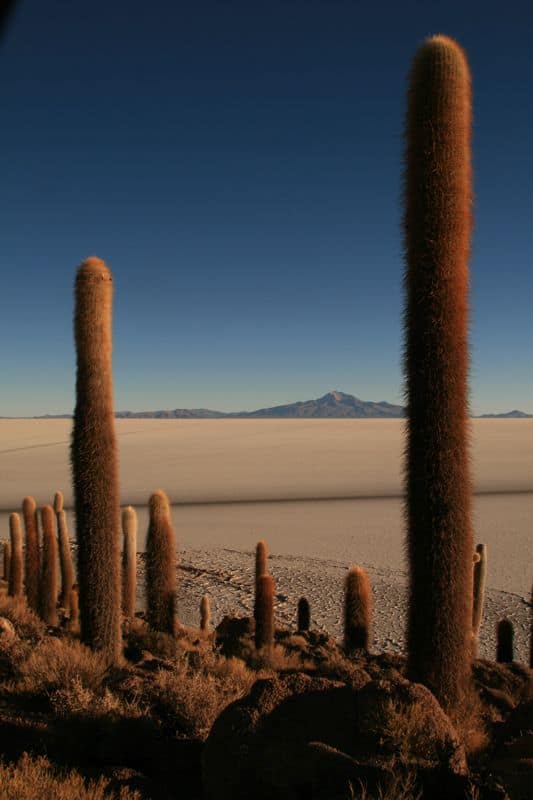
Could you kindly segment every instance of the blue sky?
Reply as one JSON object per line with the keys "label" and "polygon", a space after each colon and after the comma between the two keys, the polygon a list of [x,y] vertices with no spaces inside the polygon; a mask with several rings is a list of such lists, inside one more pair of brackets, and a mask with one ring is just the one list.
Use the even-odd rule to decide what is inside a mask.
{"label": "blue sky", "polygon": [[71,412],[74,403],[73,284],[77,264],[92,253],[108,261],[115,278],[114,362],[116,407],[124,410],[199,406],[234,411],[310,398],[335,388],[366,399],[402,402],[402,309],[401,183],[406,77],[415,50],[424,37],[437,31],[453,36],[466,48],[473,73],[474,105],[475,229],[471,267],[471,405],[474,413],[520,409],[533,413],[531,304],[533,299],[531,158],[531,4],[464,3],[295,1],[247,2],[82,2],[21,0],[0,49],[2,276],[0,343],[3,384],[0,416]]}

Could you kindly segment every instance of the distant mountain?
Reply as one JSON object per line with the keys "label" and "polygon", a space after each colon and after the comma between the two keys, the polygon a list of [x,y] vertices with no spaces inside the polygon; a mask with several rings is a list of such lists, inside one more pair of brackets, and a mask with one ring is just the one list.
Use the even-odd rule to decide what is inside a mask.
{"label": "distant mountain", "polygon": [[487,414],[479,415],[479,418],[533,418],[533,415],[523,412],[519,410],[514,410],[505,413],[495,414]]}
{"label": "distant mountain", "polygon": [[[375,402],[361,400],[353,395],[337,391],[331,391],[320,398],[260,409],[254,411],[224,412],[207,409],[182,409],[147,411],[117,411],[115,417],[123,419],[205,419],[238,418],[399,418],[405,417],[404,407],[383,401]],[[524,418],[533,418],[533,415],[518,410],[514,410],[506,413],[479,415],[479,418],[499,418],[503,419]],[[68,418],[73,415],[63,414],[61,415],[45,415],[33,418],[40,419],[49,419]]]}

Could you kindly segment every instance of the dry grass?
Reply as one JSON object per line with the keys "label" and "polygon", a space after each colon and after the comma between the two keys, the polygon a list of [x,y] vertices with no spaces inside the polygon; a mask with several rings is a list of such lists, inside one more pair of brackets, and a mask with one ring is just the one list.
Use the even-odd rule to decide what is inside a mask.
{"label": "dry grass", "polygon": [[43,639],[46,629],[43,622],[28,606],[24,597],[8,597],[4,590],[0,595],[0,617],[5,617],[12,623],[18,636],[22,639],[26,640],[33,644]]}
{"label": "dry grass", "polygon": [[123,788],[116,792],[109,789],[109,781],[103,778],[96,781],[85,782],[82,776],[74,771],[59,773],[45,757],[30,758],[25,752],[15,765],[0,763],[0,800],[140,800],[141,796],[138,792]]}
{"label": "dry grass", "polygon": [[101,654],[93,651],[76,640],[66,639],[47,638],[33,648],[26,659],[18,665],[18,674],[21,690],[32,694],[53,692],[77,682],[86,689],[97,689],[101,686],[107,671],[106,662]]}
{"label": "dry grass", "polygon": [[419,800],[422,796],[422,791],[417,786],[416,775],[412,770],[403,775],[394,776],[386,787],[380,787],[375,794],[369,793],[364,784],[360,783],[358,787],[350,786],[350,796],[352,800]]}

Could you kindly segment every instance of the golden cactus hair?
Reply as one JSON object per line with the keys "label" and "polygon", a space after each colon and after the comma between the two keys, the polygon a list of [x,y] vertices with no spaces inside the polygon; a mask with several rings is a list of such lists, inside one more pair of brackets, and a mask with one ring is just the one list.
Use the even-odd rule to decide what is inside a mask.
{"label": "golden cactus hair", "polygon": [[438,34],[426,40],[418,50],[411,69],[406,122],[406,147],[404,235],[406,268],[404,282],[406,292],[404,365],[406,398],[405,506],[409,567],[409,596],[407,633],[408,677],[429,687],[446,711],[458,707],[471,686],[473,547],[469,442],[468,380],[468,325],[469,255],[472,223],[471,110],[471,78],[465,51],[452,39]]}
{"label": "golden cactus hair", "polygon": [[54,512],[52,506],[47,504],[41,508],[41,521],[43,537],[43,548],[42,567],[40,585],[40,616],[47,625],[57,626],[58,622],[57,604],[58,598],[58,551],[54,520]]}
{"label": "golden cactus hair", "polygon": [[27,496],[23,499],[22,506],[22,514],[24,522],[25,536],[25,588],[28,604],[31,609],[37,613],[39,610],[39,591],[40,571],[41,567],[40,560],[40,549],[38,519],[37,508],[35,499],[31,496]]}
{"label": "golden cactus hair", "polygon": [[77,272],[75,290],[75,314],[74,325],[77,361],[76,386],[76,401],[71,448],[76,524],[81,640],[93,649],[101,651],[108,664],[119,662],[122,647],[121,624],[120,538],[120,515],[117,449],[114,422],[112,369],[112,299],[113,289],[111,272],[101,259],[91,257],[82,263]]}
{"label": "golden cactus hair", "polygon": [[346,576],[345,583],[344,608],[344,649],[349,653],[359,650],[367,651],[370,643],[370,638],[372,607],[372,595],[370,582],[367,572],[361,567],[356,565],[351,567]]}
{"label": "golden cactus hair", "polygon": [[172,525],[170,504],[165,491],[159,490],[151,495],[149,502],[149,524],[146,543],[145,564],[145,575],[146,615],[149,626],[154,630],[174,635],[176,624],[177,563],[175,535]]}
{"label": "golden cactus hair", "polygon": [[137,537],[138,525],[137,514],[135,510],[131,505],[123,509],[122,514],[123,547],[122,554],[122,607],[124,616],[128,618],[134,618],[136,609],[137,577]]}
{"label": "golden cactus hair", "polygon": [[8,595],[12,597],[19,597],[23,596],[23,557],[22,534],[21,521],[18,513],[14,512],[9,515],[11,554],[8,589]]}

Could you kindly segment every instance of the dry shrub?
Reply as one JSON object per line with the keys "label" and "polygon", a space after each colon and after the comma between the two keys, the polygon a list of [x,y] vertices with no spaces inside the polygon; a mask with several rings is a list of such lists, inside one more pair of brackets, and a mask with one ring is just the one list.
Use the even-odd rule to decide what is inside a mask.
{"label": "dry shrub", "polygon": [[85,782],[82,776],[75,771],[60,772],[44,757],[31,758],[25,752],[15,765],[0,763],[0,800],[35,800],[39,798],[54,800],[141,800],[140,793],[124,787],[117,791],[109,790],[109,781],[103,778],[96,781]]}
{"label": "dry shrub", "polygon": [[487,726],[483,716],[483,707],[479,696],[476,691],[471,691],[465,698],[461,706],[449,714],[451,720],[465,749],[466,754],[469,761],[475,758],[486,750],[490,743],[490,738]]}
{"label": "dry shrub", "polygon": [[421,789],[417,785],[416,774],[413,770],[400,774],[394,775],[388,783],[387,787],[379,787],[376,794],[369,793],[361,781],[357,787],[350,785],[350,797],[354,800],[420,800],[422,793]]}
{"label": "dry shrub", "polygon": [[45,626],[43,622],[27,605],[25,598],[21,597],[16,597],[0,596],[0,617],[5,617],[12,623],[18,636],[22,639],[28,640],[35,644],[41,640],[45,634]]}
{"label": "dry shrub", "polygon": [[115,694],[105,686],[97,691],[84,685],[81,679],[78,675],[64,687],[56,690],[52,693],[50,698],[53,709],[57,716],[64,718],[75,716],[93,718],[110,717],[114,719],[121,717],[136,718],[143,714],[141,707],[135,702],[125,700]]}
{"label": "dry shrub", "polygon": [[39,643],[30,653],[27,658],[19,667],[19,675],[22,681],[21,689],[30,693],[52,692],[70,685],[74,681],[78,680],[82,686],[91,689],[96,689],[101,686],[107,669],[105,658],[102,653],[93,651],[76,640],[61,640],[54,638],[49,638]]}

